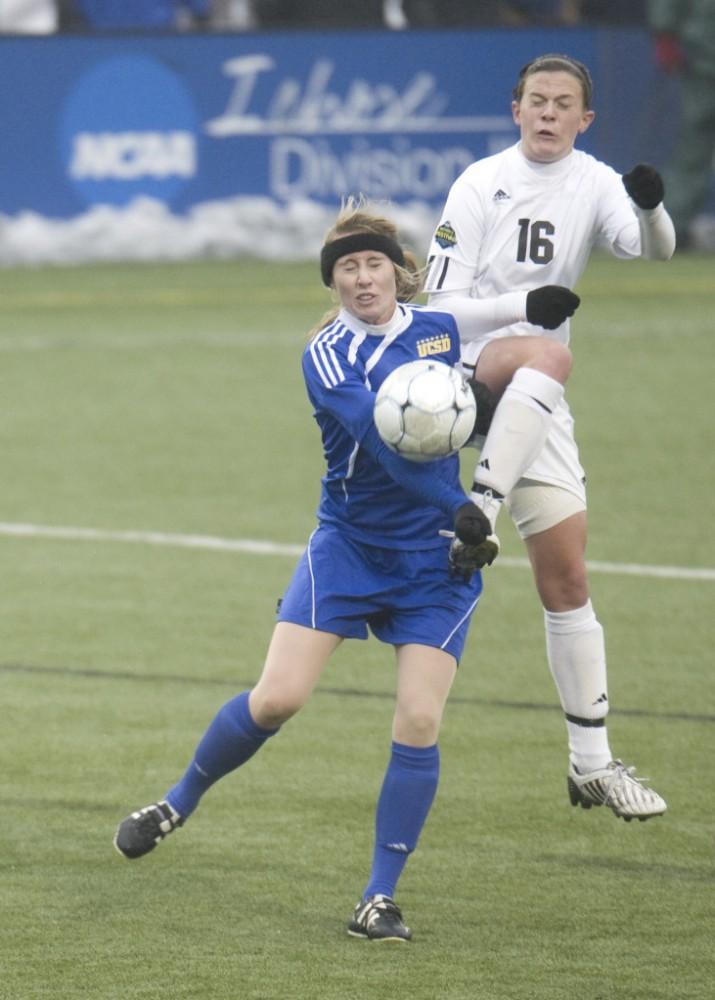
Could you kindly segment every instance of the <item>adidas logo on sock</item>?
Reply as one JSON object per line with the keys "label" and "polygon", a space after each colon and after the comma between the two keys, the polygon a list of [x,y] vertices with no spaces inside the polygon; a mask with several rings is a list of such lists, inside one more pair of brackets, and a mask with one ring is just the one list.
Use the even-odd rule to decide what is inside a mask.
{"label": "adidas logo on sock", "polygon": [[489,459],[488,458],[484,458],[478,463],[478,467],[488,470],[490,469]]}
{"label": "adidas logo on sock", "polygon": [[594,705],[598,704],[607,703],[608,699],[607,695],[604,691],[593,703]]}

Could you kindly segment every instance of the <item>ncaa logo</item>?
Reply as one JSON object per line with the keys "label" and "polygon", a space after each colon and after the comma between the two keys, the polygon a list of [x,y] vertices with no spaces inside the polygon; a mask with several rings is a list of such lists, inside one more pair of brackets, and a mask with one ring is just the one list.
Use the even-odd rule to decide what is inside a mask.
{"label": "ncaa logo", "polygon": [[191,95],[179,78],[158,61],[144,55],[130,55],[108,59],[81,76],[68,96],[60,118],[60,153],[66,176],[84,202],[124,205],[140,194],[170,203],[197,172],[197,144],[198,118]]}

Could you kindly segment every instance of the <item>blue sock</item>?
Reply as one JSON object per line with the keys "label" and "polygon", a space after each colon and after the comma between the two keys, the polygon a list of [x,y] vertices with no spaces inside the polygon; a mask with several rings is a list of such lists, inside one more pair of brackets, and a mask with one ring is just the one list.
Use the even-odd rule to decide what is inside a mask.
{"label": "blue sock", "polygon": [[432,804],[439,781],[440,759],[438,746],[413,747],[393,742],[391,756],[385,775],[376,810],[375,844],[371,874],[362,898],[378,894],[394,897],[396,885],[410,853],[414,850]]}
{"label": "blue sock", "polygon": [[194,810],[205,791],[218,780],[243,764],[278,730],[265,729],[256,724],[251,715],[248,702],[250,692],[244,691],[222,706],[214,718],[197,747],[194,758],[181,780],[164,796],[171,806],[184,818],[188,817]]}

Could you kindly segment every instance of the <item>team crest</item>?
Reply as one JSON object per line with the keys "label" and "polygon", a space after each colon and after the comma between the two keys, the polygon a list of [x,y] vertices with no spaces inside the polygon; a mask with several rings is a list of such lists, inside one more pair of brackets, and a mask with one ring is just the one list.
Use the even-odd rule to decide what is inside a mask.
{"label": "team crest", "polygon": [[451,348],[451,339],[449,333],[445,332],[435,336],[420,340],[416,344],[418,355],[422,359],[435,355],[449,352]]}
{"label": "team crest", "polygon": [[455,230],[449,221],[445,221],[439,225],[434,235],[434,239],[442,249],[447,249],[456,246],[457,240]]}

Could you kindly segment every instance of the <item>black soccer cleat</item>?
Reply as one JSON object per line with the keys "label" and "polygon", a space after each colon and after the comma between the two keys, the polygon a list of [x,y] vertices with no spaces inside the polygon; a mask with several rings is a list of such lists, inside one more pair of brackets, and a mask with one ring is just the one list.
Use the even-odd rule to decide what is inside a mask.
{"label": "black soccer cleat", "polygon": [[381,941],[397,941],[402,942],[410,940],[412,936],[411,930],[403,923],[401,910],[391,897],[378,894],[369,897],[357,904],[352,920],[348,926],[348,935],[368,940]]}
{"label": "black soccer cleat", "polygon": [[134,812],[123,820],[119,825],[113,841],[115,847],[126,859],[136,859],[150,852],[167,836],[184,823],[182,818],[165,800],[150,805]]}

